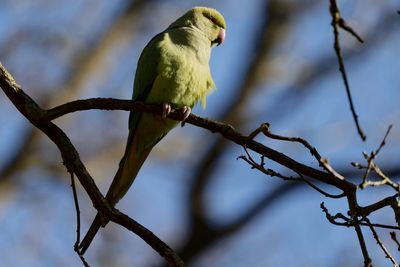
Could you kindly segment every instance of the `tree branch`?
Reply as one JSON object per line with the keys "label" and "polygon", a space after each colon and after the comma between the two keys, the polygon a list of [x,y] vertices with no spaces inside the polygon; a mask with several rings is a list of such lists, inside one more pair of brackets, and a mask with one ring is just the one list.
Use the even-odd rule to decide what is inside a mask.
{"label": "tree branch", "polygon": [[139,236],[156,251],[168,262],[173,266],[183,266],[183,262],[175,252],[166,244],[150,231],[126,215],[120,212],[116,209],[110,207],[96,185],[93,179],[88,172],[82,162],[77,151],[69,139],[61,129],[54,124],[46,117],[47,111],[39,107],[39,105],[24,92],[11,75],[0,63],[0,86],[8,97],[20,112],[35,126],[50,138],[57,146],[61,153],[63,160],[68,172],[75,174],[92,201],[95,208],[107,218],[114,222],[123,226]]}
{"label": "tree branch", "polygon": [[[65,133],[51,121],[62,116],[76,111],[93,109],[108,110],[120,110],[146,112],[158,115],[162,115],[162,107],[158,105],[151,105],[130,100],[123,100],[108,98],[94,98],[69,102],[48,110],[43,109],[23,91],[4,67],[0,63],[0,86],[19,111],[35,126],[48,136],[58,147],[68,172],[75,174],[88,194],[95,208],[106,218],[126,228],[139,236],[173,266],[183,266],[183,263],[177,254],[166,244],[142,225],[116,209],[109,206],[80,159],[77,151]],[[357,202],[356,195],[357,186],[340,175],[319,155],[318,151],[305,140],[300,138],[280,136],[270,133],[268,129],[261,127],[247,137],[235,130],[233,126],[222,122],[214,121],[191,114],[186,120],[187,123],[218,133],[228,140],[239,145],[260,155],[261,159],[260,167],[264,165],[264,157],[290,169],[302,177],[308,177],[342,190],[348,201],[351,224],[347,221],[347,226],[352,226],[356,231],[365,262],[365,266],[372,266],[361,229],[362,221],[358,220],[360,216],[364,217],[376,210],[389,206],[395,210],[397,203],[393,198],[387,198],[365,207],[360,207]],[[284,141],[298,142],[308,149],[317,160],[325,171],[318,170],[298,162],[286,155],[253,140],[258,132],[263,132],[267,137]],[[181,121],[185,113],[179,110],[172,110],[168,118]],[[277,173],[265,172],[276,175]],[[255,163],[254,159],[249,161]]]}
{"label": "tree branch", "polygon": [[354,121],[359,135],[364,142],[366,140],[366,136],[361,128],[360,124],[358,120],[358,116],[356,113],[351,94],[350,88],[342,54],[339,39],[339,32],[338,28],[340,27],[348,32],[354,36],[361,42],[363,41],[350,26],[348,26],[344,19],[341,17],[339,9],[336,0],[330,0],[330,8],[329,8],[332,19],[331,24],[333,28],[334,38],[334,48],[338,59],[339,67],[346,90],[347,95]]}

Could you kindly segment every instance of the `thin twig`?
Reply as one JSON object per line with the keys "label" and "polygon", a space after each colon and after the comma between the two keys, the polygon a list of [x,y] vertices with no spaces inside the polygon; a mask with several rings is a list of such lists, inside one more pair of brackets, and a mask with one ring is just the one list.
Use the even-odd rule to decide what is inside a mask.
{"label": "thin twig", "polygon": [[378,154],[379,154],[380,150],[385,146],[386,142],[386,140],[393,126],[391,123],[388,127],[388,128],[379,146],[375,152],[375,154],[374,152],[375,156]]}
{"label": "thin twig", "polygon": [[359,169],[363,169],[367,170],[369,168],[375,172],[381,179],[380,181],[370,181],[364,180],[365,175],[365,173],[363,177],[363,182],[358,186],[363,189],[368,186],[377,186],[388,185],[390,186],[398,192],[400,191],[400,184],[395,182],[385,174],[383,172],[376,164],[377,163],[373,162],[368,166],[365,166],[361,164],[356,162],[352,162],[351,165]]}
{"label": "thin twig", "polygon": [[283,175],[269,168],[266,169],[264,166],[265,165],[264,161],[264,157],[261,157],[261,163],[257,163],[252,157],[248,150],[247,150],[246,146],[243,146],[244,149],[247,155],[247,157],[243,155],[238,157],[238,159],[242,159],[250,165],[252,169],[256,169],[272,177],[276,177],[280,178],[284,180],[299,182],[303,182],[305,183],[326,197],[332,198],[336,198],[334,199],[345,197],[346,195],[344,192],[336,195],[328,193],[318,187],[308,180],[302,175],[298,172],[299,177],[287,176]]}
{"label": "thin twig", "polygon": [[370,173],[372,166],[373,160],[372,162],[373,154],[372,152],[370,157],[365,153],[363,153],[364,156],[367,160],[368,164],[365,168],[365,172],[363,176],[362,181],[359,186],[362,189],[366,187],[367,187],[367,179]]}
{"label": "thin twig", "polygon": [[327,159],[323,158],[322,157],[316,149],[316,148],[311,145],[308,141],[302,138],[298,137],[288,137],[275,134],[270,131],[270,125],[267,123],[262,123],[259,128],[252,132],[249,136],[250,139],[254,139],[259,133],[263,133],[266,136],[272,139],[283,141],[294,142],[300,143],[301,144],[308,149],[312,156],[316,159],[320,166],[324,168],[326,171],[338,179],[342,180],[346,179],[345,178],[334,170],[330,165]]}
{"label": "thin twig", "polygon": [[79,251],[78,246],[80,242],[80,211],[78,198],[77,194],[76,187],[74,179],[74,175],[72,171],[70,172],[71,184],[73,195],[74,203],[76,211],[76,216],[77,226],[76,233],[77,233],[76,237],[76,241],[74,247],[77,250],[75,251]]}
{"label": "thin twig", "polygon": [[286,176],[279,173],[269,168],[267,169],[262,166],[262,165],[257,163],[252,157],[244,145],[243,147],[247,155],[247,157],[243,155],[238,157],[237,159],[241,159],[248,163],[251,167],[252,169],[256,169],[262,172],[267,175],[272,177],[276,177],[280,178],[284,180],[291,181],[301,181],[301,178],[299,177]]}
{"label": "thin twig", "polygon": [[[392,181],[389,177],[385,175],[382,171],[376,164],[374,161],[383,147],[385,146],[387,138],[392,128],[392,125],[389,125],[387,130],[380,144],[377,149],[369,154],[363,151],[363,155],[367,162],[367,166],[362,166],[361,164],[353,163],[352,165],[360,169],[365,169],[365,173],[364,173],[362,181],[359,186],[362,189],[368,186],[381,186],[387,184],[393,188],[397,191],[399,191],[399,184]],[[381,181],[369,181],[367,180],[372,169],[381,179]]]}
{"label": "thin twig", "polygon": [[395,230],[400,230],[400,227],[396,226],[383,224],[373,223],[368,224],[364,222],[360,222],[359,224],[363,226],[368,226],[370,225],[376,228],[388,229]]}
{"label": "thin twig", "polygon": [[[325,206],[324,202],[321,202],[320,207],[325,214],[329,222],[335,225],[350,227],[350,226],[354,226],[354,225],[350,218],[349,218],[345,216],[341,213],[337,213],[336,215],[331,215],[328,210]],[[337,219],[341,219],[342,221],[343,222],[338,222]]]}
{"label": "thin twig", "polygon": [[[329,222],[335,225],[342,226],[350,227],[351,226],[355,226],[355,222],[351,218],[346,216],[341,213],[337,213],[336,215],[331,215],[325,206],[323,202],[322,202],[320,207],[326,215],[327,218]],[[367,223],[362,221],[358,221],[358,224],[362,226],[368,226],[372,225],[373,227],[385,229],[400,230],[400,227],[396,226],[382,224],[372,223]],[[337,221],[337,219],[341,219],[343,221],[341,222]]]}
{"label": "thin twig", "polygon": [[400,251],[400,243],[397,238],[396,233],[397,232],[390,232],[391,239],[395,242],[397,246],[397,250]]}
{"label": "thin twig", "polygon": [[[76,188],[74,176],[73,172],[70,170],[71,187],[72,189],[74,202],[76,213],[77,228],[76,231],[77,235],[76,236],[76,240],[74,246],[74,250],[78,255],[80,258],[82,262],[85,267],[90,267],[90,266],[86,261],[84,257],[81,253],[79,253],[80,233],[80,211],[78,198]],[[67,168],[68,170],[68,165]]]}
{"label": "thin twig", "polygon": [[354,29],[352,29],[342,17],[340,17],[338,23],[339,26],[343,29],[348,32],[356,38],[360,43],[364,43],[364,40],[356,33]]}
{"label": "thin twig", "polygon": [[360,41],[363,42],[361,38],[356,34],[354,30],[349,27],[341,16],[336,0],[330,0],[330,8],[329,8],[332,19],[331,24],[333,28],[334,38],[334,48],[338,59],[339,67],[346,90],[347,95],[354,121],[359,135],[364,142],[366,140],[366,136],[361,128],[360,124],[358,120],[358,116],[356,113],[351,94],[351,92],[346,72],[343,58],[340,45],[339,38],[339,32],[338,28],[340,27],[347,31],[354,36]]}
{"label": "thin twig", "polygon": [[398,265],[393,257],[380,239],[377,233],[374,228],[370,223],[369,219],[368,218],[364,218],[364,219],[367,223],[377,243],[385,254],[386,256],[391,262],[393,266],[394,267],[399,267],[399,265]]}
{"label": "thin twig", "polygon": [[303,176],[302,180],[307,184],[318,192],[325,196],[326,197],[335,199],[342,198],[346,196],[346,194],[344,191],[343,193],[334,195],[335,194],[331,194],[321,189],[305,178]]}

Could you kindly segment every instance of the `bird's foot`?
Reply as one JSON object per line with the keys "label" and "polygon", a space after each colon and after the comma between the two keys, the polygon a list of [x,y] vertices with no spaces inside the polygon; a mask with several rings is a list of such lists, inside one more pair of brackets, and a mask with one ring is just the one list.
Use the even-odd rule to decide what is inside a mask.
{"label": "bird's foot", "polygon": [[162,117],[165,118],[169,115],[172,109],[170,104],[168,103],[163,103],[162,106],[163,110],[162,111]]}
{"label": "bird's foot", "polygon": [[190,107],[186,106],[185,105],[182,109],[183,116],[181,124],[181,126],[182,128],[185,124],[186,119],[190,116],[191,112],[192,111]]}

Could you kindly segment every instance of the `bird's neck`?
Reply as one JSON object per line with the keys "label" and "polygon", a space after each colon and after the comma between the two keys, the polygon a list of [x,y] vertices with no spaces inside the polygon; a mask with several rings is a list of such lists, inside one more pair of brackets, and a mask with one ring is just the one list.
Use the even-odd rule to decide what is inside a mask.
{"label": "bird's neck", "polygon": [[173,36],[171,37],[176,40],[173,40],[173,41],[182,45],[186,45],[192,47],[196,49],[202,48],[206,49],[207,48],[211,49],[211,42],[207,37],[201,30],[196,27],[192,25],[183,25],[185,26],[180,25],[182,26],[177,26],[169,27],[166,31],[170,33],[171,35],[176,35],[177,37],[178,38],[173,38]]}

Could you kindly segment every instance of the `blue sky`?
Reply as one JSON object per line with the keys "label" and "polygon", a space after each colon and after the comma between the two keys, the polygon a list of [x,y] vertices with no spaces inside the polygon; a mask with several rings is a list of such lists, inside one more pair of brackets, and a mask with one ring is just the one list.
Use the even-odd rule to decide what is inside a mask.
{"label": "blue sky", "polygon": [[[211,67],[218,90],[208,97],[206,110],[196,107],[193,113],[212,118],[218,117],[232,98],[246,71],[264,12],[264,1],[255,0],[247,1],[155,1],[144,10],[154,16],[139,16],[99,59],[98,64],[80,84],[78,93],[70,94],[69,88],[62,87],[70,81],[71,65],[79,51],[93,51],[93,44],[125,5],[124,1],[3,1],[0,10],[0,60],[29,94],[41,101],[50,101],[51,106],[76,98],[99,97],[129,98],[137,59],[143,47],[153,35],[165,29],[170,22],[193,5],[211,5],[223,13],[228,25],[226,42],[213,51]],[[389,124],[395,124],[387,144],[378,159],[378,164],[388,168],[398,165],[399,137],[398,74],[400,67],[396,55],[400,37],[391,30],[379,37],[374,46],[363,55],[345,59],[356,108],[368,137],[367,142],[361,142],[356,133],[337,66],[305,88],[297,88],[293,82],[313,67],[315,60],[334,56],[332,46],[332,33],[327,3],[310,5],[310,10],[295,17],[282,43],[274,47],[272,55],[268,59],[270,76],[262,77],[254,93],[246,103],[244,133],[249,132],[263,122],[270,121],[274,132],[307,138],[336,168],[347,168],[351,161],[362,161],[361,153],[377,147]],[[69,185],[69,178],[62,166],[58,151],[44,136],[37,138],[20,170],[0,184],[0,243],[1,257],[5,266],[79,266],[79,259],[72,250],[75,236],[75,213]],[[354,231],[329,224],[318,206],[323,200],[332,212],[345,212],[346,202],[326,199],[311,189],[305,188],[286,195],[263,212],[241,231],[210,248],[192,266],[251,266],[336,266],[363,262]],[[188,230],[186,211],[188,188],[193,170],[206,147],[198,144],[209,141],[213,134],[188,125],[174,130],[154,149],[134,185],[118,207],[146,226],[173,247],[178,246]],[[69,115],[57,122],[71,138],[101,189],[106,190],[119,161],[127,134],[127,112],[88,111]],[[218,166],[206,195],[206,205],[211,221],[217,224],[229,222],[262,196],[283,183],[258,173],[236,158],[245,152],[239,147],[230,145]],[[95,266],[132,266],[152,266],[162,261],[143,241],[114,225],[108,225],[96,239],[86,258]],[[397,1],[339,1],[345,18],[366,37],[391,9],[396,10]],[[20,143],[29,126],[0,92],[0,166],[4,165]],[[313,167],[318,167],[307,151],[296,145],[262,140],[267,144]],[[80,190],[83,226],[87,227],[95,213],[84,191]],[[376,266],[387,266],[387,262],[368,232],[367,241]],[[367,50],[346,33],[340,32],[343,49]],[[374,219],[393,224],[391,214],[384,212]],[[360,195],[362,203],[368,203],[371,199],[368,191]],[[381,235],[391,250],[395,251],[387,233]],[[378,190],[372,194],[377,199],[389,191]],[[278,171],[283,169],[271,163]]]}

